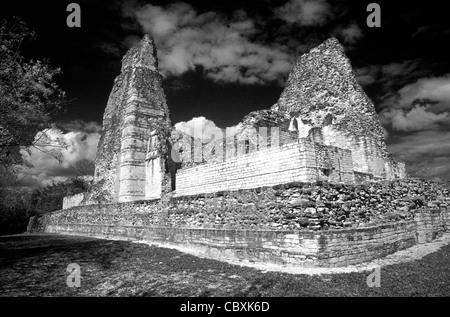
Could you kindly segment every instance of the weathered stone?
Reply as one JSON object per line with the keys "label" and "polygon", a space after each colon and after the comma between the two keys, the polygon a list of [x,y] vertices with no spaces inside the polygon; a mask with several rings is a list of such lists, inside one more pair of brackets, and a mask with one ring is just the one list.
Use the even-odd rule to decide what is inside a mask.
{"label": "weathered stone", "polygon": [[272,110],[294,114],[301,121],[307,123],[310,136],[317,142],[352,150],[354,171],[371,174],[385,178],[405,177],[404,163],[394,162],[386,148],[383,129],[379,118],[375,111],[375,107],[356,80],[349,60],[345,54],[343,46],[334,38],[330,38],[325,42],[299,58],[293,70],[289,76],[288,82],[278,102],[273,106]]}
{"label": "weathered stone", "polygon": [[[130,49],[123,58],[121,74],[115,79],[114,86],[110,95],[103,119],[103,131],[99,143],[95,162],[96,166],[95,179],[97,190],[103,192],[106,202],[141,200],[146,198],[145,190],[146,156],[148,140],[151,132],[155,130],[159,131],[170,126],[169,112],[162,86],[162,80],[158,70],[158,64],[154,42],[147,34],[138,45]],[[164,170],[164,162],[160,160],[156,169]]]}
{"label": "weathered stone", "polygon": [[[390,247],[407,246],[432,239],[442,231],[444,217],[448,212],[442,207],[449,204],[449,190],[434,182],[405,179],[401,165],[392,161],[385,147],[382,132],[372,104],[355,80],[349,63],[339,43],[332,39],[301,57],[276,108],[252,113],[244,118],[243,127],[236,136],[219,143],[203,144],[189,136],[170,130],[169,114],[157,68],[156,52],[152,40],[147,37],[124,57],[122,71],[115,83],[104,117],[105,126],[96,163],[97,193],[106,192],[106,202],[158,198],[175,174],[166,174],[167,154],[178,142],[183,144],[178,154],[182,161],[175,179],[182,182],[173,195],[165,195],[159,199],[136,202],[75,207],[45,216],[43,227],[33,221],[30,227],[57,232],[90,233],[108,237],[135,237],[180,243],[193,243],[208,247],[252,253],[257,250],[277,259],[284,259],[282,254],[287,253],[290,258],[298,256],[312,264],[322,256],[343,263],[356,260],[347,252],[356,244],[354,251],[362,262],[368,249],[384,255],[383,244]],[[252,129],[266,127],[277,128],[265,137],[254,138]],[[218,156],[211,153],[220,149],[226,149]],[[360,242],[360,234],[372,241]],[[371,227],[358,230],[353,229],[367,225]],[[373,182],[378,178],[390,181]],[[243,144],[246,151],[239,153]],[[431,206],[427,209],[418,209],[422,206]],[[374,248],[373,241],[379,241]]]}

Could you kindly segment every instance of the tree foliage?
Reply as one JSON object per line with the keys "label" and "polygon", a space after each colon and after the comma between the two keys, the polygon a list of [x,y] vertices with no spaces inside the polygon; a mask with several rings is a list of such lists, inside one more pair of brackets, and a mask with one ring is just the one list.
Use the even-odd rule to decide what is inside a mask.
{"label": "tree foliage", "polygon": [[0,234],[11,234],[24,232],[26,229],[31,210],[30,209],[30,197],[31,190],[19,187],[19,182],[16,174],[9,169],[0,166]]}
{"label": "tree foliage", "polygon": [[27,225],[30,217],[38,214],[42,214],[62,209],[62,203],[64,197],[88,191],[92,183],[82,178],[75,178],[60,182],[56,182],[33,189],[21,187],[19,187],[20,183],[17,180],[17,175],[4,168],[0,167],[0,178],[4,180],[0,184],[0,235],[22,233],[26,231]]}
{"label": "tree foliage", "polygon": [[0,190],[2,195],[6,194],[0,201],[0,235],[22,233],[26,231],[27,226],[30,216],[33,215],[29,205],[30,201],[30,192],[22,188],[4,188]]}
{"label": "tree foliage", "polygon": [[[10,22],[3,20],[0,24],[0,163],[4,166],[10,166],[23,163],[20,153],[21,148],[33,147],[42,148],[50,144],[45,133],[38,133],[51,127],[50,121],[53,115],[61,110],[65,102],[65,94],[52,79],[61,73],[60,69],[51,67],[47,60],[26,60],[19,51],[23,42],[36,38],[36,34],[28,29],[25,23],[17,17]],[[64,146],[63,142],[58,146]]]}
{"label": "tree foliage", "polygon": [[64,197],[78,194],[89,190],[90,186],[90,183],[83,179],[79,178],[75,178],[60,182],[55,182],[33,190],[30,199],[30,204],[33,214],[42,214],[62,209],[63,199]]}

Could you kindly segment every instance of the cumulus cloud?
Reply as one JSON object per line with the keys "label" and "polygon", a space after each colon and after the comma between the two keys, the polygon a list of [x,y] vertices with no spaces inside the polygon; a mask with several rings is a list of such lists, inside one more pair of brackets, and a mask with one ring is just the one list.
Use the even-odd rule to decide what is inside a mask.
{"label": "cumulus cloud", "polygon": [[413,176],[431,179],[436,177],[440,177],[444,179],[450,179],[450,131],[433,131],[431,130],[418,132],[397,138],[393,144],[389,145],[389,149],[393,153],[395,157],[407,163]]}
{"label": "cumulus cloud", "polygon": [[380,66],[380,71],[382,76],[386,76],[388,77],[393,76],[397,76],[410,75],[413,73],[418,73],[418,69],[420,66],[417,60],[406,60],[408,61],[396,62],[383,65]]}
{"label": "cumulus cloud", "polygon": [[[181,75],[189,71],[200,70],[209,78],[217,82],[251,84],[265,84],[273,81],[283,84],[292,67],[299,52],[304,52],[320,43],[319,38],[323,40],[323,28],[349,45],[355,44],[363,35],[361,28],[352,20],[336,25],[330,22],[337,16],[332,6],[325,0],[289,0],[283,5],[272,8],[273,15],[264,21],[257,16],[251,16],[241,9],[227,15],[220,12],[200,12],[191,5],[183,2],[177,2],[163,6],[149,4],[143,5],[136,2],[125,2],[123,9],[124,16],[136,22],[144,33],[150,33],[154,38],[157,46],[160,70],[167,77]],[[127,46],[137,42],[138,38],[133,35],[121,42]],[[301,41],[295,37],[306,32],[309,36]],[[277,37],[270,37],[275,32]]]}
{"label": "cumulus cloud", "polygon": [[408,174],[412,177],[417,177],[425,179],[441,180],[450,180],[450,167],[449,163],[450,157],[445,156],[443,157],[439,157],[429,158],[422,161],[410,163],[407,166]]}
{"label": "cumulus cloud", "polygon": [[345,27],[340,27],[335,30],[336,35],[342,39],[344,43],[349,44],[353,44],[355,43],[363,37],[363,34],[361,29],[356,23],[352,23]]}
{"label": "cumulus cloud", "polygon": [[363,86],[372,84],[377,82],[378,80],[378,76],[380,68],[379,66],[375,65],[372,65],[364,67],[356,68],[354,70],[355,77],[359,84],[363,85]]}
{"label": "cumulus cloud", "polygon": [[430,106],[425,106],[415,105],[411,110],[397,109],[396,108],[383,111],[380,115],[382,122],[387,125],[391,124],[394,130],[403,131],[417,131],[435,129],[439,127],[439,124],[450,124],[450,113],[446,112],[438,114],[429,111]]}
{"label": "cumulus cloud", "polygon": [[425,78],[418,79],[415,83],[408,85],[404,87],[398,91],[398,106],[403,107],[409,107],[414,100],[421,99],[427,99],[435,101],[447,105],[450,111],[450,74],[447,74],[441,77]]}
{"label": "cumulus cloud", "polygon": [[368,85],[376,83],[380,83],[383,84],[385,89],[389,91],[394,86],[410,83],[411,81],[427,74],[428,70],[420,67],[418,60],[407,60],[403,61],[380,65],[378,64],[357,68],[354,70],[356,78],[361,85]]}
{"label": "cumulus cloud", "polygon": [[422,66],[418,60],[408,60],[384,65],[372,65],[354,70],[358,81],[362,85],[378,84],[384,94],[380,99],[379,103],[383,109],[380,114],[380,118],[384,126],[390,129],[390,143],[389,148],[397,159],[405,161],[412,176],[430,179],[437,178],[450,179],[450,76],[446,75],[438,77],[426,77],[431,70]]}
{"label": "cumulus cloud", "polygon": [[219,82],[231,82],[247,84],[261,84],[273,81],[282,81],[292,69],[293,56],[285,46],[279,44],[265,45],[257,42],[256,38],[260,31],[255,20],[249,17],[242,11],[237,11],[230,17],[214,12],[199,13],[191,5],[178,2],[164,7],[148,4],[141,7],[126,6],[124,10],[126,16],[135,18],[145,33],[149,33],[153,36],[158,47],[158,54],[161,72],[166,75],[180,75],[186,72],[200,67],[207,77]]}
{"label": "cumulus cloud", "polygon": [[[385,109],[381,113],[381,118],[384,124],[391,125],[394,130],[405,131],[415,131],[444,128],[450,124],[450,74],[441,77],[427,78],[422,78],[413,83],[406,85],[393,94],[389,95],[384,99]],[[395,67],[387,70],[391,72],[396,72]]]}
{"label": "cumulus cloud", "polygon": [[188,121],[182,121],[175,124],[175,129],[199,139],[200,139],[204,142],[208,142],[222,138],[229,137],[237,133],[241,127],[241,124],[232,127],[226,128],[225,131],[217,126],[213,121],[202,116],[200,117],[195,117]]}
{"label": "cumulus cloud", "polygon": [[[40,146],[36,148],[32,147],[22,150],[22,154],[28,166],[21,167],[18,177],[23,184],[30,186],[45,184],[52,181],[60,181],[75,175],[75,171],[71,166],[82,159],[94,160],[100,135],[98,132],[85,132],[79,129],[66,133],[61,130],[55,129],[50,129],[37,134],[35,139],[42,139],[42,133],[45,133],[47,140],[46,145]],[[88,129],[98,131],[98,125],[94,128],[94,123],[87,123],[83,124],[81,121],[77,123],[79,127],[83,126]],[[49,144],[59,144],[59,140],[65,143],[65,147],[54,146]],[[68,125],[77,125],[73,122]]]}
{"label": "cumulus cloud", "polygon": [[323,0],[289,0],[286,4],[280,7],[274,9],[274,13],[276,17],[289,23],[293,23],[305,26],[311,26],[324,24],[331,16],[331,8],[327,1]]}

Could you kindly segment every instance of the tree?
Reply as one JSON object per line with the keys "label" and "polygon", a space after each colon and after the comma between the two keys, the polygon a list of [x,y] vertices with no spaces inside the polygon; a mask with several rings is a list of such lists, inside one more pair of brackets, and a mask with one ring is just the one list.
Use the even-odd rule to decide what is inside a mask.
{"label": "tree", "polygon": [[62,182],[54,182],[34,189],[30,198],[30,207],[32,214],[42,214],[62,209],[63,199],[64,197],[78,194],[89,190],[92,182],[79,178],[73,178]]}
{"label": "tree", "polygon": [[29,217],[33,215],[30,206],[30,190],[26,188],[20,187],[19,181],[16,174],[9,170],[1,166],[0,167],[0,235],[9,234],[21,233],[25,231],[28,223]]}
{"label": "tree", "polygon": [[35,39],[35,33],[29,30],[24,22],[18,18],[14,18],[11,24],[4,19],[0,24],[0,164],[6,167],[24,163],[19,150],[34,147],[45,152],[45,147],[50,145],[57,146],[65,146],[61,140],[55,143],[47,137],[45,130],[52,126],[50,121],[53,115],[60,111],[65,103],[65,93],[53,81],[54,76],[61,74],[60,69],[51,67],[47,60],[26,60],[20,53],[21,44],[26,40]]}

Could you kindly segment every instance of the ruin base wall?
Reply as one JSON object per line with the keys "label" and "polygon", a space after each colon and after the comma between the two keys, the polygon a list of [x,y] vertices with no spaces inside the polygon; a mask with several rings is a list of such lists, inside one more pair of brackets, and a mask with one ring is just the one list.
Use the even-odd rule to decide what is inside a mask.
{"label": "ruin base wall", "polygon": [[[288,184],[265,188],[172,198],[169,202],[159,200],[75,207],[31,218],[28,231],[148,242],[169,247],[175,246],[192,253],[219,260],[240,261],[281,264],[290,264],[301,267],[332,267],[363,263],[421,243],[429,242],[441,236],[450,226],[449,196],[445,190],[435,197],[412,198],[403,189],[414,187],[406,182],[403,187],[398,182],[384,186],[392,186],[392,191],[385,190],[390,200],[399,203],[390,210],[373,209],[361,214],[362,205],[348,214],[345,221],[338,222],[331,215],[345,209],[345,205],[340,205],[328,200],[323,202],[314,201],[315,193],[326,199],[334,196],[334,191],[360,193],[345,204],[351,205],[372,191],[375,198],[383,187],[375,183],[371,187],[334,185]],[[418,208],[410,207],[413,200]],[[412,209],[406,212],[405,203]],[[427,199],[427,204],[419,200]]]}

